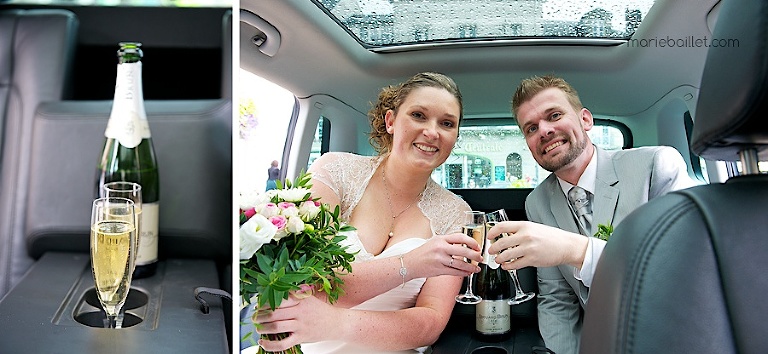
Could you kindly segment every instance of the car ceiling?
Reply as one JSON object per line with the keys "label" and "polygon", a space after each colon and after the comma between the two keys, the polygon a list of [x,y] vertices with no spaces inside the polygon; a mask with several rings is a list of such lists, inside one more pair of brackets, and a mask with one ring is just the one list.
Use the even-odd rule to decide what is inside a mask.
{"label": "car ceiling", "polygon": [[[707,47],[642,47],[625,45],[580,45],[575,40],[566,44],[523,41],[474,42],[463,45],[434,46],[430,48],[395,52],[374,52],[367,49],[309,0],[272,1],[256,0],[242,0],[240,28],[240,64],[242,68],[282,86],[301,99],[315,95],[328,95],[365,114],[381,87],[399,82],[420,71],[438,71],[453,77],[464,95],[464,112],[466,117],[510,117],[510,98],[520,80],[526,77],[551,73],[564,77],[577,89],[585,106],[598,116],[637,117],[668,95],[683,92],[697,92],[706,56]],[[633,37],[638,39],[669,38],[712,38],[711,29],[716,17],[718,0],[657,0]],[[279,32],[279,47],[273,56],[265,55],[251,40],[260,30],[242,20],[253,17],[243,11],[255,14]],[[675,90],[686,86],[689,90]]]}

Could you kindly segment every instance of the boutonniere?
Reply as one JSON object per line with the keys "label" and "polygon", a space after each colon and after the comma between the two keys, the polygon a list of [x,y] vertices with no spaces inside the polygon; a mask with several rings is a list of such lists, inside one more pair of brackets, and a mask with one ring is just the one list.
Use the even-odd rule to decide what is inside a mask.
{"label": "boutonniere", "polygon": [[613,232],[613,226],[611,225],[598,224],[598,230],[595,234],[594,237],[606,241],[608,241]]}

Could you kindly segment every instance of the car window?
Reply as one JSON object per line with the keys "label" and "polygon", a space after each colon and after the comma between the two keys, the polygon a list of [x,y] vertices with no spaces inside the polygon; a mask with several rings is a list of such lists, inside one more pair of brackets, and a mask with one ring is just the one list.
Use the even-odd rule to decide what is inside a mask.
{"label": "car window", "polygon": [[367,1],[335,0],[313,0],[316,4],[352,36],[372,50],[399,47],[410,45],[446,43],[463,39],[481,40],[488,39],[530,39],[534,38],[557,39],[626,39],[631,38],[653,4],[655,0],[594,0],[589,2],[572,0],[522,1],[472,0],[452,3],[448,7],[444,2],[371,0]]}
{"label": "car window", "polygon": [[[539,166],[530,154],[524,138],[518,126],[513,124],[504,126],[492,125],[483,125],[461,126],[459,139],[452,153],[445,163],[433,171],[432,179],[447,188],[533,188],[546,178],[550,173]],[[622,130],[616,126],[597,123],[588,133],[594,144],[607,150],[618,150],[626,146],[626,138]]]}
{"label": "car window", "polygon": [[329,133],[331,128],[330,120],[322,116],[321,116],[318,122],[315,132],[313,140],[310,154],[307,166],[307,171],[314,161],[323,154],[329,151],[329,147],[330,139]]}
{"label": "car window", "polygon": [[238,116],[239,134],[234,141],[234,154],[233,158],[235,191],[246,192],[265,190],[267,176],[267,171],[272,161],[282,161],[287,132],[295,101],[295,97],[292,93],[269,81],[242,70],[239,78],[240,82],[238,104],[239,112]]}
{"label": "car window", "polygon": [[[768,173],[768,161],[759,161],[758,164],[759,171],[764,174]],[[741,162],[736,162],[736,168],[738,172],[739,175],[743,175],[744,173],[743,167]]]}

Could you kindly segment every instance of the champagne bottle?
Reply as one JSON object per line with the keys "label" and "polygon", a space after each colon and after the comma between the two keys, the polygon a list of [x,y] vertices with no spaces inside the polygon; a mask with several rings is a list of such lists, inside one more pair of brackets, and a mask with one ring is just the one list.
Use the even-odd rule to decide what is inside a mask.
{"label": "champagne bottle", "polygon": [[481,271],[477,273],[475,294],[481,297],[481,302],[476,305],[476,323],[475,332],[480,340],[490,342],[503,341],[511,337],[511,327],[510,306],[508,302],[512,293],[509,273],[503,269],[495,262],[495,258],[488,253],[491,242],[486,241],[483,252],[483,261],[480,265]]}
{"label": "champagne bottle", "polygon": [[105,134],[106,141],[99,161],[97,175],[97,193],[103,184],[115,181],[125,181],[139,183],[142,188],[142,207],[140,221],[139,245],[133,278],[137,279],[151,276],[155,273],[158,257],[159,180],[157,163],[143,101],[142,76],[142,56],[141,43],[131,42],[120,43],[120,48],[117,53],[118,59],[117,75],[113,105]]}

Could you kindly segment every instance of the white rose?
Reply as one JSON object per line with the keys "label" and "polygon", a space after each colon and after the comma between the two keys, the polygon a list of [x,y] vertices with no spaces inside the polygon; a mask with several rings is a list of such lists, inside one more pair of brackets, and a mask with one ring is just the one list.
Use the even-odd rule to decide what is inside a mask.
{"label": "white rose", "polygon": [[271,223],[268,219],[261,215],[257,214],[252,217],[240,227],[240,260],[250,259],[261,246],[271,241],[277,232],[277,227]]}
{"label": "white rose", "polygon": [[288,219],[288,222],[286,226],[286,230],[290,233],[295,234],[297,234],[304,231],[305,225],[304,223],[299,216],[293,216]]}
{"label": "white rose", "polygon": [[278,206],[280,210],[280,215],[284,216],[288,218],[299,215],[299,210],[296,206],[295,204],[288,202],[282,202],[278,204]]}
{"label": "white rose", "polygon": [[240,194],[239,202],[241,210],[247,210],[255,207],[269,202],[271,197],[270,197],[265,193],[260,193],[253,191],[249,192],[245,192]]}
{"label": "white rose", "polygon": [[303,201],[305,196],[311,191],[305,188],[290,188],[292,189],[280,190],[277,191],[278,196],[283,200],[289,202],[298,202]]}
{"label": "white rose", "polygon": [[272,238],[276,241],[278,241],[285,237],[289,234],[286,228],[281,228],[283,229],[278,229],[274,237]]}
{"label": "white rose", "polygon": [[314,201],[305,201],[300,205],[299,210],[299,215],[303,221],[308,222],[314,219],[319,213],[321,209]]}
{"label": "white rose", "polygon": [[266,218],[269,218],[275,216],[280,215],[280,211],[279,207],[275,204],[270,202],[270,203],[263,204],[256,206],[256,211],[259,215],[260,214]]}

